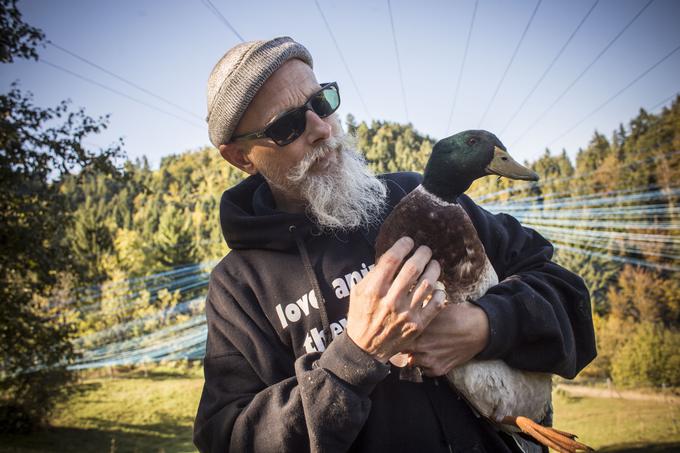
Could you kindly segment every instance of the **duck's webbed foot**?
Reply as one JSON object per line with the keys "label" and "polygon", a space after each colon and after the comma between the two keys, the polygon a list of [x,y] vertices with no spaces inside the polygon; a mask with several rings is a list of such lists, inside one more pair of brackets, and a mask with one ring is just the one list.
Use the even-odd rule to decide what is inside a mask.
{"label": "duck's webbed foot", "polygon": [[502,423],[516,427],[540,443],[561,453],[575,453],[579,451],[593,451],[592,448],[575,440],[577,436],[570,433],[543,426],[526,417],[518,416],[519,417],[508,416],[503,418]]}

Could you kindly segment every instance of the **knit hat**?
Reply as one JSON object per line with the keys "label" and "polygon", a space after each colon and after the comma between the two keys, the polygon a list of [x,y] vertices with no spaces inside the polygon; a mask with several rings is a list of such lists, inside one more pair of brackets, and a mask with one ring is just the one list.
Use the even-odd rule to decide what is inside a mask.
{"label": "knit hat", "polygon": [[208,110],[207,118],[210,142],[217,147],[230,141],[234,131],[245,111],[261,87],[270,76],[288,60],[296,58],[313,67],[312,57],[306,48],[289,37],[281,37],[266,41],[261,40],[242,43],[229,50],[214,67],[209,77],[207,90]]}

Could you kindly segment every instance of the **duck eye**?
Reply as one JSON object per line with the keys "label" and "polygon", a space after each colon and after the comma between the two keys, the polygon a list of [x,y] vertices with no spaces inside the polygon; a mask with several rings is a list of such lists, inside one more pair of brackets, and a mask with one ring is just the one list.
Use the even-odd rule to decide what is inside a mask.
{"label": "duck eye", "polygon": [[469,138],[467,142],[468,145],[471,146],[475,145],[477,143],[477,139],[474,137],[470,138]]}

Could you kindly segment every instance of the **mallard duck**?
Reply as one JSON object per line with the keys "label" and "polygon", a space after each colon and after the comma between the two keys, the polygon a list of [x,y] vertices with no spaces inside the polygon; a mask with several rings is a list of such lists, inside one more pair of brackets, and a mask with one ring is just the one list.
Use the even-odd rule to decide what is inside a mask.
{"label": "mallard duck", "polygon": [[[515,161],[498,138],[491,133],[481,130],[469,130],[444,139],[435,144],[425,170],[422,184],[401,200],[384,222],[376,240],[376,253],[378,258],[401,236],[411,236],[417,246],[427,245],[442,268],[440,279],[450,302],[457,303],[478,299],[491,287],[498,283],[498,277],[488,258],[474,226],[466,212],[456,201],[470,186],[474,180],[487,175],[495,175],[524,180],[538,180],[538,175]],[[551,374],[514,370],[501,360],[473,361],[449,371],[447,379],[476,411],[496,424],[501,429],[510,433],[524,432],[543,444],[559,451],[571,452],[590,449],[585,445],[577,442],[574,435],[542,426],[538,422],[544,419],[551,405]]]}

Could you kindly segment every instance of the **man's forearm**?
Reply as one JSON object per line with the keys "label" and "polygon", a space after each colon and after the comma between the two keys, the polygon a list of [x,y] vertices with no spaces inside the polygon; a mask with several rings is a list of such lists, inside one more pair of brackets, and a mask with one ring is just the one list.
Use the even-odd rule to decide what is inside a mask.
{"label": "man's forearm", "polygon": [[349,448],[363,426],[370,410],[369,392],[388,374],[389,367],[373,360],[342,334],[322,353],[307,354],[297,359],[294,376],[268,386],[261,382],[257,374],[241,355],[232,354],[213,359],[207,358],[205,364],[206,382],[197,417],[194,441],[201,451],[270,451],[274,452],[297,451],[341,451]]}

